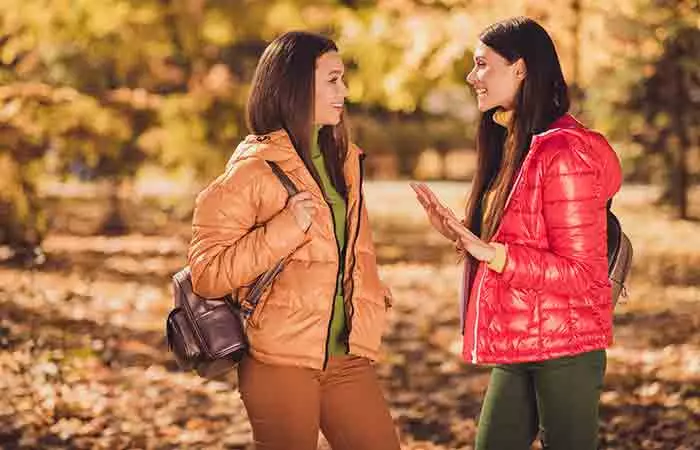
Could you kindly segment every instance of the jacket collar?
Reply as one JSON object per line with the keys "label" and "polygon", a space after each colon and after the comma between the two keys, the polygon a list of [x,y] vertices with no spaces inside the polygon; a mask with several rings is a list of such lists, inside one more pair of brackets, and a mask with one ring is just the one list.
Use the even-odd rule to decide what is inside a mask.
{"label": "jacket collar", "polygon": [[533,135],[533,138],[531,143],[531,147],[535,145],[535,141],[540,140],[540,139],[559,130],[564,129],[584,130],[586,127],[571,115],[571,114],[567,113],[558,118],[553,122],[550,125],[546,130],[539,133]]}
{"label": "jacket collar", "polygon": [[558,129],[567,128],[584,128],[583,124],[578,121],[574,116],[569,113],[565,113],[553,122],[545,133],[549,131]]}
{"label": "jacket collar", "polygon": [[[291,171],[303,166],[303,162],[296,151],[288,134],[283,128],[263,135],[258,135],[250,134],[241,142],[230,159],[229,164],[244,159],[251,157],[255,157],[276,162],[282,166],[287,170]],[[356,158],[362,151],[356,146],[351,143],[348,147],[348,160]]]}
{"label": "jacket collar", "polygon": [[499,109],[495,111],[492,117],[493,121],[504,128],[509,129],[511,124],[511,122],[513,115],[513,111],[503,109],[499,108]]}

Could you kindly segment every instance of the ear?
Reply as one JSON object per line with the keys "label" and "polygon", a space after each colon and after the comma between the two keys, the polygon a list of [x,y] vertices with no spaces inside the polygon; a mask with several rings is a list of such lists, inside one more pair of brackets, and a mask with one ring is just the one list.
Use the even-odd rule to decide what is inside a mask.
{"label": "ear", "polygon": [[520,58],[513,64],[514,68],[516,77],[521,81],[525,79],[527,75],[527,68],[525,62],[523,58]]}

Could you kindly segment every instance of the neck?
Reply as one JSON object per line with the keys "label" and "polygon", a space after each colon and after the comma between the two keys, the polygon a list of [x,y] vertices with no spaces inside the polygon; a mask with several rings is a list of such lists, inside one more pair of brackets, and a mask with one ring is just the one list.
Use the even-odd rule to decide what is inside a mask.
{"label": "neck", "polygon": [[493,121],[502,126],[506,128],[510,129],[512,125],[512,119],[514,114],[513,110],[498,109],[493,115]]}

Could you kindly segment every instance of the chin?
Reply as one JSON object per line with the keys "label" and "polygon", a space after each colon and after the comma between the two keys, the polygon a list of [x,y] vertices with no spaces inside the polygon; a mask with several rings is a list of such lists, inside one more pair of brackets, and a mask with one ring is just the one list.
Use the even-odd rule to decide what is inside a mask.
{"label": "chin", "polygon": [[333,110],[331,111],[325,111],[319,114],[316,114],[314,122],[316,126],[335,126],[339,124],[343,116],[342,114]]}
{"label": "chin", "polygon": [[485,103],[478,103],[477,106],[478,110],[483,113],[492,109],[498,105],[493,105],[489,103],[483,102]]}

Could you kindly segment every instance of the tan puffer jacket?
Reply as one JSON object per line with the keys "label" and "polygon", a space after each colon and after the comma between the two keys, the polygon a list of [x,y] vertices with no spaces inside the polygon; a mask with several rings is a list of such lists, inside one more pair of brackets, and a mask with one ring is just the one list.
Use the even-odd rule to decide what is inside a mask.
{"label": "tan puffer jacket", "polygon": [[[248,322],[247,331],[252,355],[260,361],[273,364],[303,366],[318,369],[325,368],[327,342],[339,262],[331,209],[326,202],[319,187],[294,149],[286,132],[280,130],[264,136],[249,136],[239,145],[227,166],[226,171],[201,192],[197,198],[193,221],[193,235],[188,254],[194,290],[199,295],[214,298],[233,292],[244,293],[247,285],[282,258],[287,257],[287,263],[272,287],[263,297]],[[348,192],[347,245],[344,280],[346,318],[350,329],[349,347],[350,353],[376,360],[385,323],[386,313],[391,304],[391,294],[379,279],[376,257],[362,191],[362,151],[351,144],[344,169]],[[276,162],[301,191],[310,191],[319,211],[306,233],[298,226],[291,211],[286,206],[288,194],[267,163],[268,159]]]}

